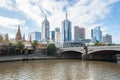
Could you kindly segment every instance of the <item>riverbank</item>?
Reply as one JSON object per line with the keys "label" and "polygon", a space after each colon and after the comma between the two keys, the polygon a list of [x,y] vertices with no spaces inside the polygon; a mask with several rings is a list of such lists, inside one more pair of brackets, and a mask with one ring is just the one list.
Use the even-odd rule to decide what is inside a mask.
{"label": "riverbank", "polygon": [[[13,55],[11,56],[1,56],[0,59],[0,63],[3,62],[9,62],[18,61],[22,61],[35,60],[44,60],[57,59],[79,59],[77,58],[68,58],[62,57],[48,56],[42,55],[42,56],[28,55]],[[87,60],[90,61],[105,61],[107,60]],[[115,62],[120,64],[120,59],[116,59],[118,60]],[[107,61],[109,62],[110,62],[112,61]],[[85,61],[86,61],[86,60],[85,59]]]}
{"label": "riverbank", "polygon": [[33,60],[39,60],[52,59],[61,59],[57,57],[41,56],[41,57],[29,55],[16,55],[14,56],[4,56],[0,57],[0,62],[7,62],[16,61],[20,61]]}

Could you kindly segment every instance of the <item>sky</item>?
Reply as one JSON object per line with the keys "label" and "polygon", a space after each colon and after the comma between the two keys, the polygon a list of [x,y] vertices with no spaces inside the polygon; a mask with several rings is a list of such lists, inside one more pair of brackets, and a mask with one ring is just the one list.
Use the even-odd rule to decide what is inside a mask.
{"label": "sky", "polygon": [[72,23],[72,35],[74,32],[74,26],[84,27],[86,31],[86,38],[89,39],[91,38],[91,29],[95,28],[96,26],[100,26],[103,33],[103,37],[105,34],[109,34],[112,35],[113,41],[115,43],[116,43],[120,44],[120,4],[120,0],[0,0],[0,33],[6,34],[7,33],[8,33],[10,38],[15,38],[16,33],[17,31],[18,25],[20,25],[22,34],[25,34],[27,39],[28,33],[32,32],[37,31],[41,32],[41,27],[43,19],[44,21],[44,16],[46,15],[48,20],[50,23],[50,30],[54,30],[57,27],[61,28],[62,21],[66,18],[65,17],[66,11],[68,14],[68,18]]}

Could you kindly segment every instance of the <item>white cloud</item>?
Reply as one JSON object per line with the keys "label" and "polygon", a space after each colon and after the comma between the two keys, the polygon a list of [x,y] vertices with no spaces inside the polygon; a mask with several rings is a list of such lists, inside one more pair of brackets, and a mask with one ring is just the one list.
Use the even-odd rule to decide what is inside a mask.
{"label": "white cloud", "polygon": [[0,26],[4,27],[11,28],[15,29],[18,25],[24,25],[25,23],[25,21],[23,20],[16,19],[4,17],[0,16]]}
{"label": "white cloud", "polygon": [[13,34],[9,33],[9,38],[11,39],[15,38],[15,34]]}
{"label": "white cloud", "polygon": [[[86,38],[90,38],[90,33],[91,29],[97,26],[102,26],[103,34],[105,34],[108,28],[106,25],[96,24],[96,22],[97,20],[106,18],[106,15],[110,13],[112,8],[112,4],[120,0],[78,0],[75,4],[74,2],[72,6],[67,0],[58,0],[60,1],[52,0],[15,0],[16,4],[15,3],[14,5],[12,0],[3,0],[3,1],[0,6],[1,8],[5,8],[9,10],[13,10],[22,12],[27,18],[32,20],[35,24],[36,22],[35,26],[37,26],[41,27],[41,24],[44,18],[43,16],[46,14],[47,14],[49,22],[50,22],[50,27],[52,30],[56,27],[61,27],[61,23],[65,18],[65,11],[64,9],[66,6],[68,14],[68,18],[71,22],[72,20],[72,26],[76,26],[85,27],[86,29]],[[14,19],[15,20],[11,22],[16,22],[21,23],[21,21]],[[9,25],[5,24],[7,26],[9,26],[10,22],[8,21]],[[0,23],[1,26],[3,24],[1,23]],[[17,23],[12,24],[13,25]],[[73,28],[72,30],[74,30]]]}
{"label": "white cloud", "polygon": [[15,9],[14,6],[13,0],[0,0],[0,8],[5,9],[11,10]]}

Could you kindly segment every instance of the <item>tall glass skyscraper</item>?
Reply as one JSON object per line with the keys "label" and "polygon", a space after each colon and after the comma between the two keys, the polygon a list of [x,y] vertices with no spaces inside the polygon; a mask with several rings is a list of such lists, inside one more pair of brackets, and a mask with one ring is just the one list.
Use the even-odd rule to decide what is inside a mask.
{"label": "tall glass skyscraper", "polygon": [[67,18],[67,12],[66,14],[66,18],[62,23],[62,29],[61,27],[62,31],[62,42],[67,42],[71,41],[72,37],[71,27],[71,23]]}
{"label": "tall glass skyscraper", "polygon": [[101,32],[100,27],[95,27],[95,28],[91,30],[91,35],[93,42],[100,41],[98,42],[102,42],[102,30]]}
{"label": "tall glass skyscraper", "polygon": [[43,22],[42,23],[42,29],[41,33],[42,35],[42,39],[40,39],[44,42],[49,42],[49,23],[46,16],[45,17],[45,18]]}

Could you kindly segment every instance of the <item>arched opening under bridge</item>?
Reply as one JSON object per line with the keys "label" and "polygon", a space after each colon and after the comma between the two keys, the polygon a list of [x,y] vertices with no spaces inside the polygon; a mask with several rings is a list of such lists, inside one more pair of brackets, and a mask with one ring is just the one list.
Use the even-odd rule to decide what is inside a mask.
{"label": "arched opening under bridge", "polygon": [[120,54],[120,51],[112,50],[104,50],[100,51],[96,51],[89,54],[89,59],[96,60],[109,61],[111,61],[116,62],[117,60],[116,55],[119,54]]}
{"label": "arched opening under bridge", "polygon": [[61,55],[63,58],[74,59],[82,59],[82,53],[77,51],[65,51],[61,53]]}

